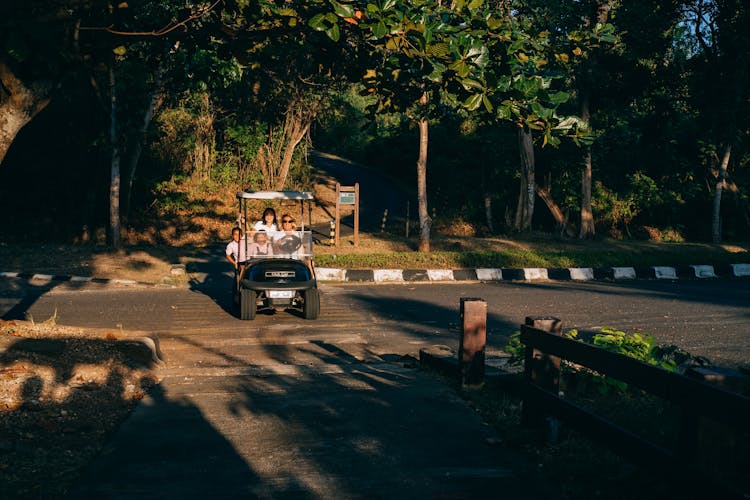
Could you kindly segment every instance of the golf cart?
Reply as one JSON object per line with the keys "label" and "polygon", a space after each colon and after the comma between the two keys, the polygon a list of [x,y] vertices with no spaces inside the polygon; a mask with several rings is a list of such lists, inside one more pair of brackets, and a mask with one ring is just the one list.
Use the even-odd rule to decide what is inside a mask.
{"label": "golf cart", "polygon": [[[320,308],[320,298],[315,276],[312,254],[313,239],[310,227],[313,195],[309,192],[293,191],[243,191],[236,194],[239,204],[240,219],[243,231],[243,236],[239,243],[240,251],[240,271],[234,282],[234,300],[239,308],[239,315],[242,320],[254,319],[259,308],[295,308],[301,310],[305,319],[318,319]],[[299,208],[298,215],[289,210],[290,215],[300,221],[300,226],[288,231],[281,230],[270,234],[254,232],[248,222],[247,206],[248,200],[292,200],[298,202]],[[272,250],[263,255],[259,255],[252,250],[257,246],[259,236],[270,245]],[[305,207],[308,213],[308,228],[305,227]]]}

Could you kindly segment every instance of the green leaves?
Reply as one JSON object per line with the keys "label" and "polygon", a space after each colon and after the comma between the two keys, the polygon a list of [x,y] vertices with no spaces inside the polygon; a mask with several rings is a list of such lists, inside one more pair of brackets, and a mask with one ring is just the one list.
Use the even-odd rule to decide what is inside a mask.
{"label": "green leaves", "polygon": [[355,15],[355,10],[353,6],[348,4],[343,4],[336,1],[332,0],[330,2],[334,9],[334,13],[338,16],[344,18],[353,18]]}
{"label": "green leaves", "polygon": [[[409,108],[423,92],[429,92],[431,107],[460,108],[467,112],[485,114],[490,120],[512,121],[519,126],[537,131],[543,145],[559,145],[559,136],[567,135],[582,143],[589,139],[582,124],[557,115],[557,109],[571,98],[570,92],[552,87],[557,77],[547,67],[552,63],[570,59],[569,48],[553,50],[551,31],[532,32],[528,24],[511,15],[495,4],[489,4],[480,0],[457,0],[446,5],[420,0],[370,0],[353,24],[366,42],[361,45],[379,67],[369,71],[365,82],[368,93],[377,91],[380,96],[379,107],[383,111]],[[340,19],[351,18],[359,14],[354,4],[343,0],[329,0],[330,11],[317,14],[310,22],[310,26],[327,34],[333,40],[339,40],[338,23]],[[600,25],[595,29],[598,40],[608,40],[614,33],[610,25]],[[582,40],[575,43],[586,47],[586,32],[573,34]]]}
{"label": "green leaves", "polygon": [[308,23],[309,26],[315,30],[325,32],[330,39],[334,41],[339,41],[340,37],[340,30],[338,24],[338,19],[335,13],[328,12],[326,13],[320,13],[312,17]]}
{"label": "green leaves", "polygon": [[481,106],[482,102],[482,94],[475,94],[470,96],[463,102],[463,106],[469,111],[473,111],[477,109]]}

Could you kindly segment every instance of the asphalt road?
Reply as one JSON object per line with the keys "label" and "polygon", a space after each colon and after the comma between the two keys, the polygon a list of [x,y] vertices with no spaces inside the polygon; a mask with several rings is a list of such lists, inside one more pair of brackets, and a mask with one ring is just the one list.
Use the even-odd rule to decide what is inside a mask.
{"label": "asphalt road", "polygon": [[183,333],[219,333],[242,337],[272,337],[283,343],[320,338],[355,337],[370,350],[384,355],[416,354],[421,346],[439,344],[455,347],[457,342],[460,297],[480,297],[488,302],[488,336],[491,347],[502,347],[526,316],[555,316],[562,319],[565,326],[587,329],[606,325],[628,330],[640,330],[654,334],[660,343],[677,344],[693,354],[706,356],[716,364],[737,365],[750,363],[750,282],[737,280],[683,281],[641,281],[626,283],[571,283],[567,282],[519,283],[371,284],[322,284],[321,317],[315,321],[307,321],[292,313],[261,314],[253,321],[239,321],[231,312],[228,275],[214,273],[198,276],[189,288],[149,288],[26,282],[19,280],[6,280],[0,287],[0,317],[8,319],[29,317],[41,322],[56,314],[58,323],[73,326],[119,329],[176,335]]}

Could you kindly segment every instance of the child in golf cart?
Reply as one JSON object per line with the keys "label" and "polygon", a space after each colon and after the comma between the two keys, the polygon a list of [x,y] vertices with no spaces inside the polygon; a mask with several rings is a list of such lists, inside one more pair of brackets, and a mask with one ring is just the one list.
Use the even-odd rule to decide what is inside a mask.
{"label": "child in golf cart", "polygon": [[239,279],[246,264],[249,245],[246,239],[247,237],[243,235],[240,227],[234,227],[232,230],[232,239],[227,245],[225,251],[225,257],[234,267],[236,279]]}
{"label": "child in golf cart", "polygon": [[252,257],[258,257],[273,256],[273,247],[265,230],[260,230],[253,235],[253,242],[249,247],[249,255]]}
{"label": "child in golf cart", "polygon": [[226,259],[232,264],[235,269],[237,269],[244,264],[245,258],[245,247],[242,235],[242,231],[240,227],[234,227],[232,230],[232,240],[227,244],[225,252]]}

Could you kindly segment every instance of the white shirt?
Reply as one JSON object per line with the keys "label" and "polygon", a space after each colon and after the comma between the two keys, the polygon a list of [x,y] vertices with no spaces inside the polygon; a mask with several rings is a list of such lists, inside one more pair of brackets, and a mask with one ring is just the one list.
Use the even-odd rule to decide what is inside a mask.
{"label": "white shirt", "polygon": [[256,231],[260,231],[262,230],[270,234],[270,233],[277,232],[278,230],[277,226],[274,222],[270,225],[266,225],[264,221],[257,221],[253,227]]}
{"label": "white shirt", "polygon": [[[235,262],[243,262],[247,260],[246,251],[246,247],[245,243],[247,240],[243,237],[239,242],[239,243],[233,240],[228,243],[226,247],[226,255],[234,257]],[[249,251],[251,243],[247,241],[247,247]]]}

